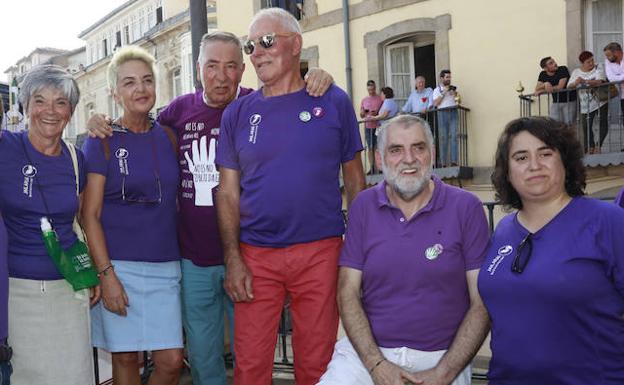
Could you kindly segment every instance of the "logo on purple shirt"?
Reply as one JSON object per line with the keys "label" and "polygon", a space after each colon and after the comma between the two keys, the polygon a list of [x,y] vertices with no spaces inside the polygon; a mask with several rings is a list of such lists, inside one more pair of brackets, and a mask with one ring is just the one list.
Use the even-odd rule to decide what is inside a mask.
{"label": "logo on purple shirt", "polygon": [[257,138],[258,126],[261,121],[261,115],[259,114],[252,114],[249,120],[251,127],[250,126],[249,138],[249,142],[255,144]]}
{"label": "logo on purple shirt", "polygon": [[319,107],[314,107],[312,111],[312,113],[316,118],[320,118],[324,115],[324,111],[323,108]]}
{"label": "logo on purple shirt", "polygon": [[23,193],[32,199],[32,190],[34,178],[37,173],[37,170],[35,166],[28,164],[22,167],[22,174],[24,175],[23,188]]}
{"label": "logo on purple shirt", "polygon": [[496,271],[496,270],[505,257],[509,255],[513,252],[513,247],[510,245],[504,245],[498,249],[497,255],[493,259],[489,266],[488,265],[487,271],[491,274],[489,275],[494,275]]}

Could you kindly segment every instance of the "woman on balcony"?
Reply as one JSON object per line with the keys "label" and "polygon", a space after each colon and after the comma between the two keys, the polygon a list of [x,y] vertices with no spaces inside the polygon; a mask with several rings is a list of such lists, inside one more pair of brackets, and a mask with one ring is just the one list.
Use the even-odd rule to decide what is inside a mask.
{"label": "woman on balcony", "polygon": [[[581,66],[573,71],[570,77],[567,87],[570,89],[579,89],[578,93],[581,113],[580,127],[583,133],[583,144],[586,153],[593,154],[597,154],[601,152],[601,147],[608,132],[608,100],[601,101],[599,94],[604,91],[608,91],[607,87],[596,88],[607,81],[603,71],[596,66],[593,54],[588,51],[584,51],[578,56]],[[595,116],[598,115],[599,121],[599,140],[596,145],[594,138],[593,125]]]}
{"label": "woman on balcony", "polygon": [[583,153],[575,134],[566,124],[548,118],[534,117],[514,120],[507,125],[498,142],[495,168],[492,178],[497,197],[504,206],[518,210],[500,221],[493,236],[489,253],[479,275],[479,289],[492,321],[491,347],[492,353],[488,376],[490,385],[525,385],[540,384],[579,385],[594,384],[609,385],[624,384],[624,238],[621,234],[624,224],[624,211],[611,203],[584,197],[585,171],[582,162]]}
{"label": "woman on balcony", "polygon": [[149,384],[177,384],[182,364],[182,328],[180,294],[180,256],[176,232],[176,194],[178,182],[178,169],[173,134],[149,117],[156,100],[155,59],[147,52],[138,46],[126,46],[115,53],[108,67],[108,82],[115,100],[123,109],[123,115],[113,122],[113,136],[107,139],[88,138],[83,149],[87,162],[88,180],[83,211],[84,224],[92,254],[100,275],[103,301],[91,310],[93,345],[112,352],[113,380],[116,385],[140,384],[138,351],[150,350],[155,366]]}

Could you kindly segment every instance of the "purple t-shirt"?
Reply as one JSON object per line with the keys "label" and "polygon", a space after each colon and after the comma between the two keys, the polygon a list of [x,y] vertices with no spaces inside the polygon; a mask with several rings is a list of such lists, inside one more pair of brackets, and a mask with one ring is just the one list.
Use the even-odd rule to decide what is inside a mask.
{"label": "purple t-shirt", "polygon": [[[106,236],[106,243],[110,259],[115,260],[158,262],[177,260],[180,258],[176,232],[176,197],[179,171],[171,141],[160,125],[156,123],[148,133],[137,134],[129,131],[125,133],[115,132],[108,140],[110,151],[110,159],[106,160],[102,141],[97,138],[87,138],[83,148],[87,164],[87,172],[105,175],[104,201],[100,220]],[[122,187],[125,198],[123,200]]]}
{"label": "purple t-shirt", "polygon": [[345,231],[341,212],[342,204],[339,182],[339,173],[341,164],[352,160],[362,148],[356,117],[348,96],[333,84],[324,95],[318,98],[307,95],[305,89],[281,96],[264,97],[261,90],[233,102],[226,109],[223,116],[216,161],[219,166],[240,171],[241,194],[240,199],[240,240],[251,245],[270,247],[282,247],[341,235]]}
{"label": "purple t-shirt", "polygon": [[[178,236],[182,257],[190,260],[197,266],[223,265],[223,254],[219,234],[213,196],[213,190],[219,180],[214,161],[219,134],[221,118],[224,108],[215,108],[207,106],[203,100],[203,90],[195,93],[181,96],[172,101],[159,115],[158,121],[174,130],[177,134],[179,148],[178,157],[181,172],[178,193],[179,212],[178,217]],[[252,89],[240,88],[239,97],[252,93]],[[187,154],[192,163],[188,164],[186,158]]]}
{"label": "purple t-shirt", "polygon": [[385,182],[360,193],[351,205],[345,241],[338,265],[362,271],[362,304],[370,323],[372,332],[378,345],[387,348],[405,347],[425,351],[448,349],[469,307],[470,301],[466,278],[466,271],[480,268],[486,253],[489,239],[488,226],[481,202],[471,193],[445,184],[434,176],[435,189],[429,203],[408,220],[403,215],[402,211],[392,205],[387,196]]}
{"label": "purple t-shirt", "polygon": [[[63,279],[48,255],[42,239],[40,224],[41,217],[45,216],[49,217],[63,247],[68,248],[78,239],[72,230],[73,221],[79,205],[76,190],[75,174],[69,151],[62,142],[62,153],[58,156],[47,156],[34,149],[28,138],[28,132],[14,133],[3,131],[0,137],[0,207],[8,234],[8,256],[9,276],[17,278],[43,280]],[[77,151],[81,192],[86,180],[84,158],[81,152]],[[42,191],[50,212],[47,212],[41,193]],[[27,158],[24,149],[28,152]]]}
{"label": "purple t-shirt", "polygon": [[0,339],[6,338],[8,334],[8,272],[7,255],[8,243],[7,234],[1,214],[0,215]]}
{"label": "purple t-shirt", "polygon": [[479,276],[479,290],[492,320],[491,355],[488,377],[490,385],[558,384],[563,385],[581,385],[592,384],[609,385],[624,384],[624,266],[624,211],[610,203],[577,196],[547,224],[531,236],[531,244],[522,249],[525,258],[531,248],[530,258],[523,272],[519,274],[510,270],[519,245],[529,232],[518,222],[516,213],[503,218],[496,228],[488,255]]}

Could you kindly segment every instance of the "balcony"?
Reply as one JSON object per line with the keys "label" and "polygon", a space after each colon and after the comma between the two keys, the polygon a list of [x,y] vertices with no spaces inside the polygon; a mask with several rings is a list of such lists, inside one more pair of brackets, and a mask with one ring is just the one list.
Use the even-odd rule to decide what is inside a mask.
{"label": "balcony", "polygon": [[[428,122],[432,130],[436,151],[436,156],[433,173],[442,179],[455,179],[461,187],[463,179],[470,179],[473,175],[473,169],[469,166],[468,151],[468,121],[470,109],[460,105],[456,106],[432,110],[425,113],[413,114],[422,118]],[[446,160],[441,158],[440,130],[442,121],[451,115],[457,121],[457,162],[452,162],[450,158],[450,151],[447,152]],[[366,140],[366,136],[370,134],[371,129],[365,129],[365,121],[359,121],[361,130],[364,134],[363,141],[365,148],[365,154],[363,159],[364,165],[364,170],[367,171],[367,183],[370,185],[378,183],[383,180],[383,175],[377,170],[372,170],[371,164],[372,160],[369,154],[368,140]],[[451,142],[450,137],[447,144],[450,148]]]}
{"label": "balcony", "polygon": [[[568,122],[575,131],[583,146],[583,150],[585,154],[584,163],[586,167],[611,166],[624,165],[624,132],[623,117],[620,100],[624,86],[621,81],[602,84],[598,86],[581,86],[575,90],[567,89],[556,93],[530,94],[519,95],[519,104],[520,116],[524,117],[533,116],[550,116]],[[571,99],[576,99],[568,103],[573,104],[572,108],[562,108],[563,101]]]}

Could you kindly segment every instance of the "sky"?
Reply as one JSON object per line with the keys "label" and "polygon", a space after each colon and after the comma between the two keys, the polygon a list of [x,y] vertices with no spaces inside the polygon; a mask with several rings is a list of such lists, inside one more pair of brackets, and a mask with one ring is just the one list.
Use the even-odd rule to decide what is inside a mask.
{"label": "sky", "polygon": [[84,46],[84,41],[76,36],[123,3],[128,0],[0,0],[0,27],[2,39],[0,59],[0,82],[6,82],[7,78],[4,71],[38,47],[48,47],[71,50]]}

